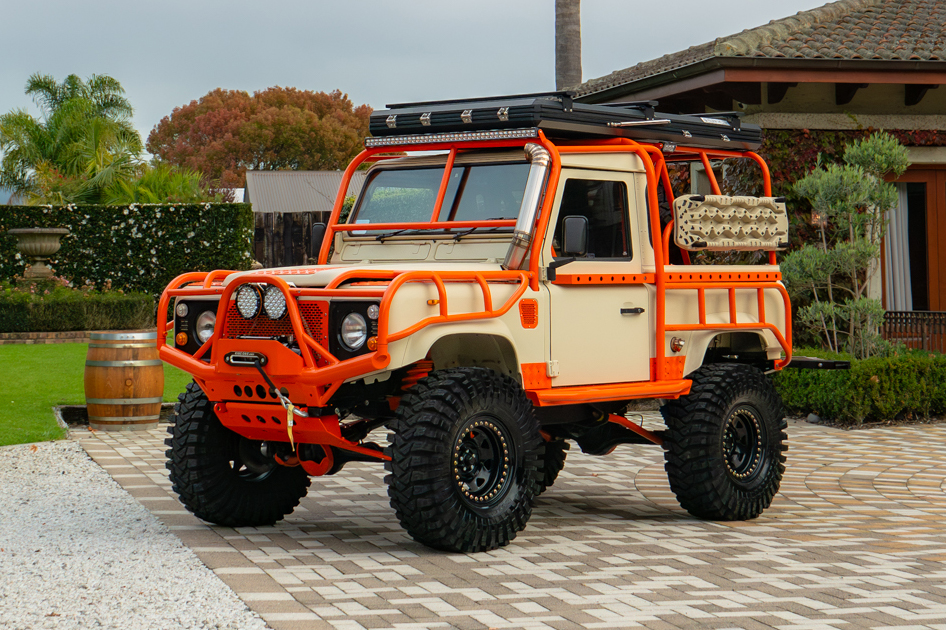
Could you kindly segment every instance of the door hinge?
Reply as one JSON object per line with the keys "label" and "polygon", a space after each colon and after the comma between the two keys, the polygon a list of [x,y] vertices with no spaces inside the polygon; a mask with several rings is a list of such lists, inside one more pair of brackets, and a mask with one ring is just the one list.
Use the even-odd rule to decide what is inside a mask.
{"label": "door hinge", "polygon": [[560,372],[559,367],[559,361],[555,360],[547,361],[547,377],[552,378],[559,376]]}
{"label": "door hinge", "polygon": [[539,267],[539,282],[549,282],[548,272],[548,268],[544,267]]}

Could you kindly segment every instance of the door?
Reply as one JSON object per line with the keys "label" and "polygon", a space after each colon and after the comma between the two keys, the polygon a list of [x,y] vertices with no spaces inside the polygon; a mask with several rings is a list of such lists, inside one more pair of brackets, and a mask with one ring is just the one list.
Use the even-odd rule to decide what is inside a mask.
{"label": "door", "polygon": [[[652,343],[651,309],[642,271],[636,215],[630,209],[629,200],[637,201],[634,174],[600,172],[575,169],[563,169],[558,192],[559,211],[554,216],[553,250],[558,254],[553,264],[555,279],[549,283],[551,318],[551,359],[559,374],[552,378],[552,387],[642,381],[650,379],[650,350]],[[563,219],[578,215],[588,219],[587,253],[569,262],[561,255]]]}
{"label": "door", "polygon": [[894,211],[885,246],[885,294],[888,310],[895,310],[906,303],[909,310],[946,311],[946,168],[925,166],[908,170],[897,182],[900,195],[899,207]]}

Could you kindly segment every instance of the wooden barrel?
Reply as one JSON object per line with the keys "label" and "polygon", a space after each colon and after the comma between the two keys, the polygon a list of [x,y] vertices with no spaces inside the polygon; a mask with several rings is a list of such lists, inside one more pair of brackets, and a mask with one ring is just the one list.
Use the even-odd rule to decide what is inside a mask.
{"label": "wooden barrel", "polygon": [[90,425],[92,429],[119,431],[152,429],[157,427],[163,398],[164,384],[163,364],[159,357],[156,345],[156,332],[115,332],[91,332],[84,377],[86,402]]}

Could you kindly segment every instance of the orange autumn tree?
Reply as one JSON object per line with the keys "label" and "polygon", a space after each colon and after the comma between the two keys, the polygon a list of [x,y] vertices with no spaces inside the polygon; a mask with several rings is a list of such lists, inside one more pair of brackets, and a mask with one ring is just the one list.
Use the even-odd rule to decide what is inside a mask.
{"label": "orange autumn tree", "polygon": [[366,105],[355,106],[347,95],[337,90],[330,93],[275,87],[251,94],[243,91],[216,89],[199,99],[178,108],[158,123],[149,135],[146,146],[149,152],[166,162],[202,172],[216,188],[244,187],[246,170],[342,170],[362,148],[363,138],[368,135],[368,125],[371,108]]}

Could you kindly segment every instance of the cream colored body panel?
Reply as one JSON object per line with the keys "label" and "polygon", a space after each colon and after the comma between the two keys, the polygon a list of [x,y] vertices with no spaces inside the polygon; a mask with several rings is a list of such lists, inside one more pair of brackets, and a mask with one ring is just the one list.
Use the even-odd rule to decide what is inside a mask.
{"label": "cream colored body panel", "polygon": [[[551,360],[558,363],[558,375],[552,378],[552,387],[641,381],[649,380],[653,341],[652,301],[644,284],[597,284],[586,286],[548,283],[551,317]],[[633,211],[628,213],[631,258],[622,259],[578,260],[557,268],[556,273],[588,275],[600,277],[625,276],[641,273],[641,244],[638,227],[638,218]],[[553,207],[560,209],[564,187],[569,179],[619,181],[626,184],[629,206],[633,209],[638,181],[634,173],[563,167]],[[569,155],[569,164],[601,164],[600,156]],[[553,214],[545,239],[546,244],[551,242],[559,216],[568,209]],[[637,156],[621,155],[627,167],[642,167]],[[641,314],[621,314],[622,309],[644,308]]]}
{"label": "cream colored body panel", "polygon": [[[708,346],[716,336],[730,331],[722,327],[712,330],[712,324],[730,324],[729,289],[713,288],[712,282],[705,282],[706,323],[710,325],[710,330],[688,331],[667,331],[665,335],[665,357],[686,356],[683,374],[687,375],[702,365]],[[666,293],[666,326],[699,324],[699,304],[696,290],[668,289]],[[736,323],[754,323],[759,321],[757,294],[756,289],[735,289]],[[780,293],[775,289],[764,289],[765,321],[772,324],[784,335],[785,327],[785,306]],[[777,359],[783,352],[775,333],[765,327],[739,329],[739,332],[756,334],[762,338],[762,345],[769,359]],[[675,273],[682,269],[694,269],[694,274],[710,270],[717,274],[722,267],[712,266],[694,266],[690,267],[674,266]],[[669,343],[674,336],[685,341],[683,352],[674,352]],[[729,268],[745,273],[746,267],[732,266]],[[770,270],[777,270],[777,267],[765,266]]]}
{"label": "cream colored body panel", "polygon": [[425,240],[420,239],[416,236],[397,236],[386,239],[383,244],[368,236],[352,236],[340,241],[340,252],[333,256],[332,263],[337,264],[357,266],[372,265],[385,265],[389,263],[401,263],[407,265],[425,263],[449,263],[448,267],[440,266],[436,268],[443,270],[456,269],[454,263],[461,262],[498,264],[503,260],[509,247],[509,233],[502,236],[483,234],[472,234],[458,241],[451,235],[432,235]]}
{"label": "cream colored body panel", "polygon": [[512,375],[521,378],[521,363],[547,363],[549,355],[548,320],[548,298],[543,290],[538,292],[526,292],[522,299],[535,299],[538,304],[538,327],[530,329],[523,327],[520,316],[518,302],[503,316],[491,318],[427,326],[416,333],[400,341],[390,344],[389,349],[392,368],[408,365],[425,358],[430,350],[439,341],[447,337],[456,336],[488,335],[504,339],[510,343],[514,357],[514,364],[507,367]]}
{"label": "cream colored body panel", "polygon": [[[567,286],[549,285],[552,314],[551,360],[558,363],[559,374],[552,379],[552,387],[627,382],[650,380],[650,348],[653,339],[650,307],[646,288],[642,285],[594,286]],[[621,314],[622,308],[630,309],[635,307],[644,308],[643,314]]]}
{"label": "cream colored body panel", "polygon": [[589,169],[601,171],[612,171],[620,173],[645,173],[645,169],[642,161],[637,155],[628,153],[595,154],[591,153],[566,153],[561,155],[561,163],[563,168],[572,168]]}
{"label": "cream colored body panel", "polygon": [[[403,339],[389,345],[391,360],[390,369],[395,369],[425,358],[432,347],[440,340],[448,336],[483,335],[498,337],[508,341],[513,351],[514,364],[507,367],[514,376],[521,376],[519,365],[523,363],[545,363],[548,359],[548,338],[549,322],[547,293],[543,290],[535,292],[527,290],[503,316],[429,325]],[[439,305],[428,305],[426,301],[439,299],[436,287],[429,283],[408,283],[397,292],[391,306],[391,320],[390,329],[393,333],[409,327],[426,318],[439,315]],[[478,284],[458,283],[446,283],[450,315],[482,312],[484,307],[482,290]],[[498,311],[514,294],[519,285],[506,283],[489,283],[493,309]],[[538,325],[534,328],[524,328],[520,314],[519,302],[524,299],[536,300],[538,308]],[[470,355],[476,355],[477,351],[471,350]]]}

